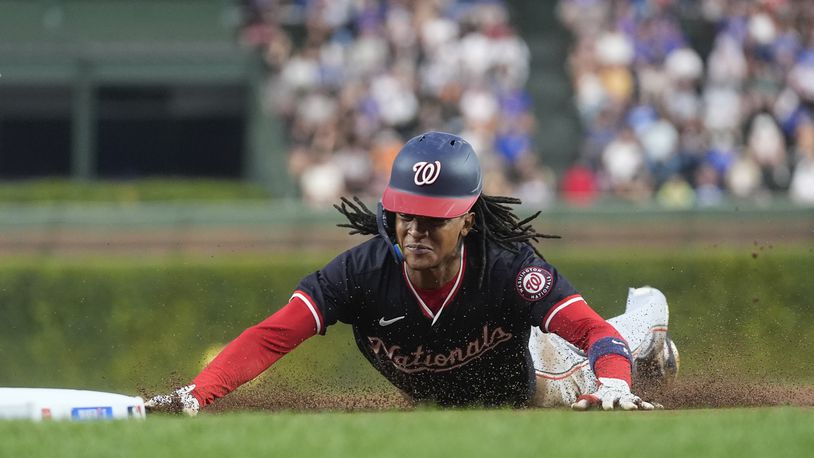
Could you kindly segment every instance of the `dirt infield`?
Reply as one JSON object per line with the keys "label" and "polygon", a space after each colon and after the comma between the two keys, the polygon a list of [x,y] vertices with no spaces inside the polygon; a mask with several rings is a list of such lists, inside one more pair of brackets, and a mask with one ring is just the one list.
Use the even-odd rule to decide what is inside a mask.
{"label": "dirt infield", "polygon": [[361,392],[341,393],[277,391],[273,394],[264,393],[259,391],[236,392],[206,409],[207,411],[224,412],[245,410],[294,411],[331,411],[335,410],[346,411],[399,410],[413,409],[413,404],[408,400],[397,393],[391,391],[385,392]]}
{"label": "dirt infield", "polygon": [[[781,406],[814,406],[814,384],[787,384],[755,382],[739,383],[711,378],[692,377],[679,379],[669,387],[650,392],[641,392],[642,398],[660,402],[667,409],[725,408]],[[211,412],[224,412],[246,410],[292,411],[337,410],[343,411],[406,410],[414,407],[411,402],[393,390],[348,392],[339,394],[322,391],[308,392],[277,388],[271,392],[261,386],[255,389],[240,390],[206,409]]]}
{"label": "dirt infield", "polygon": [[[712,378],[688,378],[677,380],[673,385],[654,394],[653,399],[661,403],[668,409],[701,408],[765,407],[770,406],[814,406],[814,384],[782,384],[775,382],[749,382],[739,383],[730,380],[726,381]],[[649,394],[643,392],[643,397]]]}

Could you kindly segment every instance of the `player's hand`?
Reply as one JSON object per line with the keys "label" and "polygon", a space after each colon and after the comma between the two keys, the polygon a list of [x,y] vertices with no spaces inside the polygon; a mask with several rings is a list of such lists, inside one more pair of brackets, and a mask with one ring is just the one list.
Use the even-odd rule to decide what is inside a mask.
{"label": "player's hand", "polygon": [[595,392],[579,396],[576,402],[571,405],[571,409],[581,411],[588,410],[593,407],[601,406],[602,410],[612,410],[619,407],[623,410],[651,410],[664,408],[660,404],[643,401],[642,399],[631,393],[630,388],[625,380],[610,378],[599,378],[600,386]]}
{"label": "player's hand", "polygon": [[144,404],[147,412],[154,413],[156,412],[165,413],[185,414],[189,416],[196,416],[200,408],[198,401],[191,393],[196,385],[187,385],[169,394],[155,396],[148,400]]}

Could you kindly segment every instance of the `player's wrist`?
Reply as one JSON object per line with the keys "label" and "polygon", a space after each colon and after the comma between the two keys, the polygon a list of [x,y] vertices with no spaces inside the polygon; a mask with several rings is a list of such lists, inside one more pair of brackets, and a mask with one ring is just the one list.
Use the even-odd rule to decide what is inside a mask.
{"label": "player's wrist", "polygon": [[196,411],[200,410],[204,405],[206,405],[205,401],[205,397],[201,394],[197,385],[191,385],[194,387],[188,394],[190,398],[189,402],[194,405]]}
{"label": "player's wrist", "polygon": [[627,358],[616,354],[607,354],[598,358],[594,366],[594,373],[597,378],[608,378],[624,380],[629,386],[632,386],[632,366]]}
{"label": "player's wrist", "polygon": [[596,364],[599,359],[608,355],[618,355],[630,361],[631,361],[631,353],[626,342],[620,337],[611,336],[598,339],[588,350],[588,357],[591,369],[596,373]]}

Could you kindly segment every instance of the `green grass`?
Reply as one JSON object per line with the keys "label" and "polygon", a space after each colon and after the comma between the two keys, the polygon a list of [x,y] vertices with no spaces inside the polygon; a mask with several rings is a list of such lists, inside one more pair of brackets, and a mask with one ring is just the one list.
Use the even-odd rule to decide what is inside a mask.
{"label": "green grass", "polygon": [[204,457],[209,456],[297,456],[404,457],[549,456],[633,457],[702,456],[808,456],[814,448],[814,410],[789,408],[647,412],[595,412],[581,413],[559,410],[433,410],[340,413],[334,412],[312,413],[233,413],[190,418],[151,416],[146,422],[48,423],[0,422],[0,457],[96,456]]}

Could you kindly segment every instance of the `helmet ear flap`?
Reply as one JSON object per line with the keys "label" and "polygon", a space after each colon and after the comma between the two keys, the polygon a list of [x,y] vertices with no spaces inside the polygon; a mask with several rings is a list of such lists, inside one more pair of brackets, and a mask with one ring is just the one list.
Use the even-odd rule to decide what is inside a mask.
{"label": "helmet ear flap", "polygon": [[385,229],[388,235],[395,236],[395,213],[383,209],[383,224]]}
{"label": "helmet ear flap", "polygon": [[397,264],[401,264],[404,260],[404,258],[400,248],[396,241],[394,236],[395,224],[394,215],[390,212],[385,211],[382,203],[380,201],[377,205],[376,217],[378,230],[379,235],[386,240],[394,260]]}

